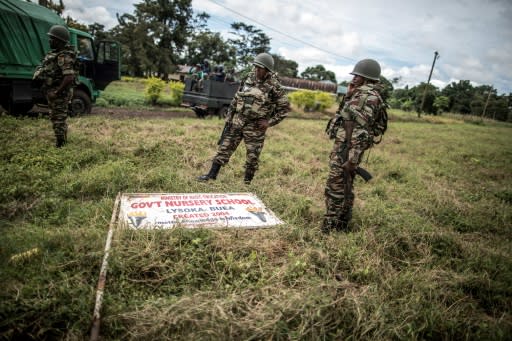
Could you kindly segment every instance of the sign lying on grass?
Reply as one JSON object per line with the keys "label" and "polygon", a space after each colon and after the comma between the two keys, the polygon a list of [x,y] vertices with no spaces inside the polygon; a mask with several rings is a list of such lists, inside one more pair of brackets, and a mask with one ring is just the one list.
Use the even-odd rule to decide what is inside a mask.
{"label": "sign lying on grass", "polygon": [[284,223],[279,219],[252,193],[188,193],[184,194],[164,193],[154,193],[150,194],[140,193],[129,193],[121,195],[120,210],[118,221],[124,226],[135,229],[167,229],[175,227],[196,228],[264,228]]}

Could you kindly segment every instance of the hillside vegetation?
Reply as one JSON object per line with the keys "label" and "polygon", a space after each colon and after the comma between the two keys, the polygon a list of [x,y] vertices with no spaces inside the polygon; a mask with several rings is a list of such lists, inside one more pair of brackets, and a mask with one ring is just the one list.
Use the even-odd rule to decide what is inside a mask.
{"label": "hillside vegetation", "polygon": [[508,340],[512,334],[512,125],[483,121],[466,122],[456,117],[421,117],[392,111],[390,127],[382,143],[371,150],[364,165],[375,177],[368,185],[357,179],[353,232],[324,235],[319,230],[324,210],[323,193],[331,144],[324,134],[326,119],[301,119],[294,115],[269,131],[258,172],[251,186],[242,184],[245,151],[242,145],[214,183],[197,183],[194,178],[208,169],[223,122],[216,119],[115,119],[102,115],[69,119],[69,143],[61,151],[55,148],[49,121],[45,118],[16,118],[0,115],[1,150],[0,237],[0,339],[53,339],[82,340],[89,335],[97,282],[114,201],[118,192],[178,193],[231,192],[253,192],[287,224],[273,228],[256,230],[230,230],[178,229],[158,231],[115,230],[102,312],[101,331],[103,340],[413,340],[417,339]]}

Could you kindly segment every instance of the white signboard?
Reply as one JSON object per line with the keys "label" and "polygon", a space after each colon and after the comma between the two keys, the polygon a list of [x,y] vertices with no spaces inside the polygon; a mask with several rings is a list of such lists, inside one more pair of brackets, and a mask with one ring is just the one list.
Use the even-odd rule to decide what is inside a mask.
{"label": "white signboard", "polygon": [[279,219],[252,193],[184,193],[180,194],[168,193],[127,193],[121,195],[119,222],[124,226],[135,229],[167,229],[179,226],[187,228],[261,228],[284,223]]}

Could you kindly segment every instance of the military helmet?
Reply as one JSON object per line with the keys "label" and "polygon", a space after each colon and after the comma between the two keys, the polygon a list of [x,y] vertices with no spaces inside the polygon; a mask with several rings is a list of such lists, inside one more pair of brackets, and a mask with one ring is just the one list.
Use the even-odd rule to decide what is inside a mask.
{"label": "military helmet", "polygon": [[266,53],[259,53],[255,58],[253,62],[253,65],[268,69],[269,71],[273,72],[274,64],[274,60],[272,56],[270,54]]}
{"label": "military helmet", "polygon": [[47,34],[48,36],[53,37],[63,42],[68,42],[70,37],[70,36],[69,32],[67,28],[61,25],[53,25]]}
{"label": "military helmet", "polygon": [[378,81],[381,73],[381,68],[378,62],[372,59],[364,59],[357,62],[353,70],[350,74],[362,76],[362,77]]}

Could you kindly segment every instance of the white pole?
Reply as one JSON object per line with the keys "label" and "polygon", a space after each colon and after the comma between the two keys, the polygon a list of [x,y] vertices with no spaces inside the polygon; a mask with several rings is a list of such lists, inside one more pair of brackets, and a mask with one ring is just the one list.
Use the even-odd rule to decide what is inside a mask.
{"label": "white pole", "polygon": [[483,119],[485,116],[486,111],[489,101],[493,87],[491,87],[491,89],[489,91],[484,107],[481,117]]}
{"label": "white pole", "polygon": [[112,238],[115,224],[117,219],[120,201],[121,194],[118,193],[115,201],[106,241],[103,260],[101,268],[97,287],[96,296],[95,306],[93,314],[93,318],[91,331],[90,338],[91,341],[97,341],[99,337],[100,325],[100,314],[102,303],[104,290],[105,286],[109,254],[111,246]]}

